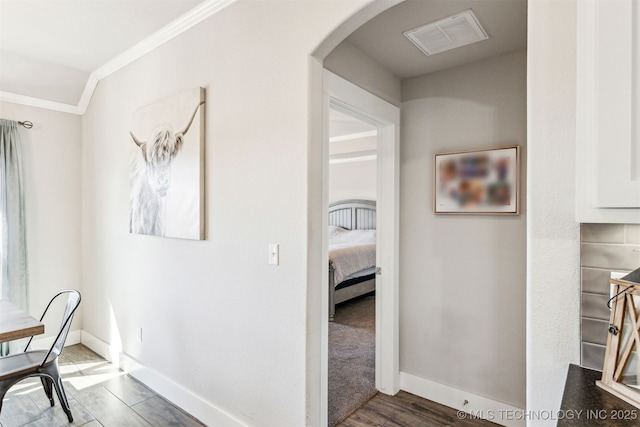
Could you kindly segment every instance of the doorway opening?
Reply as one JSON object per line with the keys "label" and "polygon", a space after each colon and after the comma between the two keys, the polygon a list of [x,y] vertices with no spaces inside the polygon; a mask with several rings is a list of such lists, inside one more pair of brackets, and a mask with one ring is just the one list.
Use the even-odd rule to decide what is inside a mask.
{"label": "doorway opening", "polygon": [[328,170],[329,232],[329,280],[328,395],[328,426],[333,427],[365,403],[377,393],[375,384],[375,278],[377,171],[377,127],[335,107],[331,107],[329,113],[329,165]]}
{"label": "doorway opening", "polygon": [[[509,9],[498,1],[474,2],[472,10],[492,38],[475,45],[458,49],[439,56],[424,57],[394,25],[403,24],[406,29],[462,12],[461,2],[434,1],[424,2],[405,2],[380,14],[365,10],[368,21],[361,14],[335,33],[345,43],[324,43],[321,57],[323,66],[403,108],[403,255],[403,372],[386,366],[384,357],[376,357],[376,384],[381,392],[392,394],[395,387],[453,407],[467,400],[468,390],[476,390],[483,397],[490,388],[495,401],[478,400],[485,406],[505,407],[504,401],[516,407],[525,407],[525,326],[526,218],[444,217],[431,212],[436,185],[433,159],[435,154],[514,144],[526,147],[526,106],[527,70],[526,49],[527,1],[509,2]],[[479,301],[486,301],[486,305],[494,306],[497,298],[502,299],[514,326],[506,334],[494,335],[495,327],[486,327],[484,335],[468,329],[465,322],[459,323],[460,301],[468,302],[463,315],[473,323],[480,319],[488,326],[497,320],[490,315],[476,311]],[[450,351],[450,347],[437,345],[452,336],[449,328],[439,328],[443,325],[459,325],[458,334],[465,346],[473,344],[473,351]],[[326,110],[337,98],[345,108],[355,107],[359,113],[366,109],[366,105],[354,103],[328,88],[325,81]],[[510,370],[500,382],[479,381],[475,372],[489,372],[494,369]],[[376,317],[377,329],[397,324],[397,307],[391,306],[391,318]],[[383,293],[395,287],[377,283],[376,305],[387,306]],[[473,298],[466,297],[470,289],[451,286],[463,280],[482,284],[472,289]],[[508,346],[517,341],[517,351],[500,352],[499,362],[495,357],[495,346]],[[465,366],[466,372],[463,376],[455,369],[443,372],[438,366]],[[377,340],[377,351],[388,349],[383,338]],[[381,264],[381,280],[387,277],[387,264]],[[485,48],[497,48],[491,56],[487,56]],[[411,59],[403,60],[399,52],[405,52]],[[384,185],[389,181],[382,175],[378,181]],[[513,43],[507,51],[502,41]],[[388,205],[378,198],[378,208]],[[383,162],[384,155],[378,150],[378,160]],[[387,361],[399,360],[392,353]],[[440,63],[440,58],[447,58],[448,64]],[[390,298],[397,304],[397,294]],[[460,260],[475,260],[472,264]]]}
{"label": "doorway opening", "polygon": [[[399,354],[398,337],[398,256],[399,210],[399,108],[382,100],[325,69],[323,73],[325,132],[323,151],[323,216],[325,224],[330,224],[329,205],[330,200],[331,162],[367,162],[363,158],[373,159],[375,174],[375,187],[369,186],[360,193],[363,197],[375,197],[375,217],[372,228],[369,210],[364,206],[361,215],[354,207],[353,220],[347,228],[358,228],[364,221],[363,229],[375,228],[375,298],[369,302],[375,306],[375,334],[373,338],[375,347],[374,364],[375,389],[387,394],[395,394],[398,390]],[[331,110],[334,116],[342,117],[349,122],[369,125],[363,132],[368,132],[372,140],[358,142],[360,148],[353,148],[350,154],[347,148],[339,149],[337,145],[332,156],[330,137],[331,128],[330,124]],[[326,284],[326,295],[330,295],[329,268],[324,268],[322,284]],[[325,241],[326,262],[328,266],[328,240]],[[323,351],[327,358],[329,349],[327,344]],[[339,199],[341,193],[333,195]],[[355,200],[366,203],[366,200]]]}

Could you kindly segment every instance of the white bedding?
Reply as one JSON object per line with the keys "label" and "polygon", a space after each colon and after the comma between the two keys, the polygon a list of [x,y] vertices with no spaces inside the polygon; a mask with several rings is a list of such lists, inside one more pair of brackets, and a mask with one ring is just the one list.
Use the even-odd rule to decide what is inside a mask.
{"label": "white bedding", "polygon": [[367,276],[374,274],[375,274],[376,270],[375,266],[362,270],[361,270],[350,275],[346,277],[345,277],[343,281],[347,281],[348,280],[357,278]]}
{"label": "white bedding", "polygon": [[358,273],[375,267],[375,230],[347,230],[339,227],[329,226],[329,261],[334,269],[334,282],[336,286],[347,278],[358,277]]}

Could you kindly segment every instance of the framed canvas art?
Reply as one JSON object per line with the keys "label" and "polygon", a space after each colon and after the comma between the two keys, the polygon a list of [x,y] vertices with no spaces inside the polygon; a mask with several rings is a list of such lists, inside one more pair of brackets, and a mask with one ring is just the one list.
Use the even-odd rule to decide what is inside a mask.
{"label": "framed canvas art", "polygon": [[205,93],[204,88],[196,88],[179,95],[145,106],[133,112],[131,129],[128,136],[131,155],[130,186],[130,233],[199,240],[204,238],[203,197],[203,174],[204,121]]}
{"label": "framed canvas art", "polygon": [[435,154],[435,171],[434,210],[436,214],[484,214],[519,215],[519,163],[520,159],[519,146],[496,148],[439,154]]}

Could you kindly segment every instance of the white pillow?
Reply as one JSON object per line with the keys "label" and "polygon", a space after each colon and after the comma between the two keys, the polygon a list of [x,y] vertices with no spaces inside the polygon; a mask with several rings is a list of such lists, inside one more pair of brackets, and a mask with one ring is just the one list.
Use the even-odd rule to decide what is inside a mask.
{"label": "white pillow", "polygon": [[336,226],[329,226],[329,245],[346,244],[351,244],[355,245],[364,244],[376,244],[376,230],[373,229],[369,230],[349,230]]}

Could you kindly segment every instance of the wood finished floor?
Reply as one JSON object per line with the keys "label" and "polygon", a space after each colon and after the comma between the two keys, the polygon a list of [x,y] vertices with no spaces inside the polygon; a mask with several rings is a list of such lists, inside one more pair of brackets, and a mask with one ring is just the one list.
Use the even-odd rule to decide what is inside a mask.
{"label": "wood finished floor", "polygon": [[392,427],[437,427],[448,426],[459,427],[482,426],[497,426],[497,424],[481,419],[472,419],[467,416],[460,418],[456,409],[450,408],[402,391],[395,396],[390,396],[380,393],[375,396],[341,423],[337,427],[358,427],[369,426]]}
{"label": "wood finished floor", "polygon": [[[176,426],[185,427],[200,427],[204,425],[148,388],[124,373],[84,346],[76,345],[65,348],[58,361],[74,419],[73,426],[98,427]],[[405,392],[400,392],[395,397],[379,393],[341,423],[339,427],[379,426],[384,427],[442,427],[497,426],[489,421],[469,418],[459,419],[456,410],[421,398]],[[51,408],[38,379],[29,379],[16,384],[5,397],[0,418],[0,427],[56,427],[70,425],[56,397],[55,406]]]}
{"label": "wood finished floor", "polygon": [[69,425],[91,427],[183,426],[188,427],[199,427],[203,424],[112,365],[83,345],[75,345],[65,348],[59,359],[59,363],[66,393],[69,400],[74,422],[69,424],[56,396],[55,406],[51,407],[38,379],[29,379],[16,384],[5,397],[0,418],[0,427],[55,427]]}

